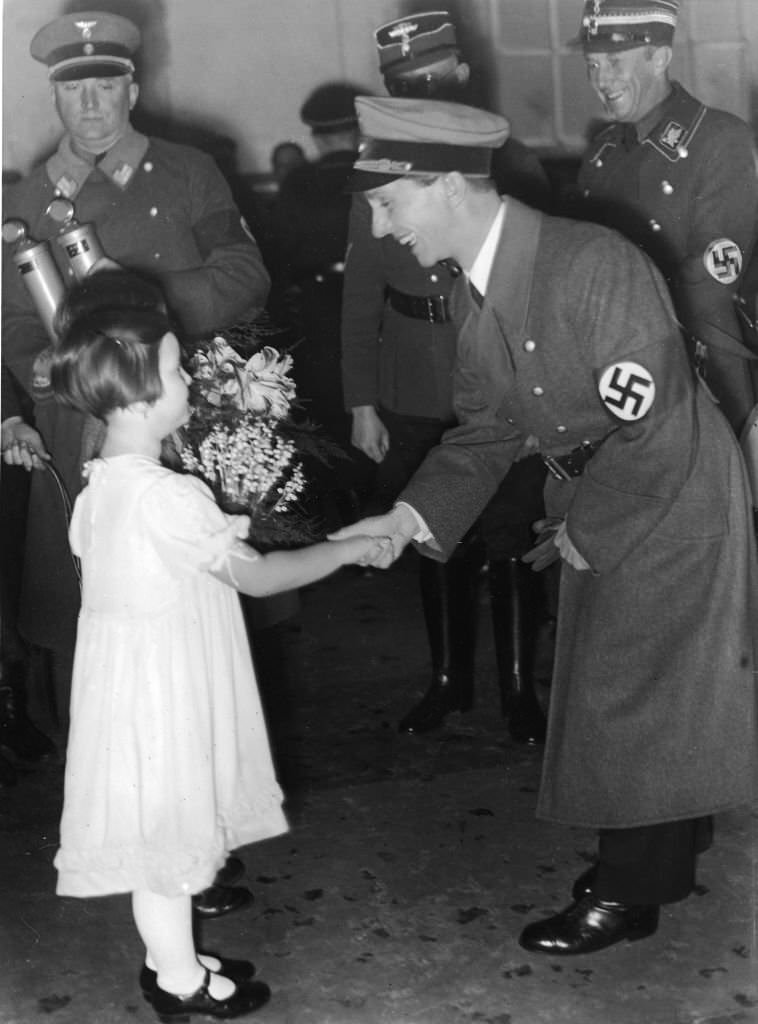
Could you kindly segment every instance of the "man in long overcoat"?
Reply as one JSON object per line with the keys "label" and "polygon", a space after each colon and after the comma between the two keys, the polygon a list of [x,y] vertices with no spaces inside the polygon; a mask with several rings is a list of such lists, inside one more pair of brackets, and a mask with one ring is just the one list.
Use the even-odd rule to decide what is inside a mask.
{"label": "man in long overcoat", "polygon": [[520,941],[528,950],[558,954],[592,953],[622,939],[640,939],[656,931],[660,905],[685,898],[694,887],[697,818],[748,802],[755,791],[756,707],[752,630],[755,619],[755,558],[749,490],[742,458],[729,424],[691,369],[663,279],[639,249],[607,228],[543,215],[497,193],[487,178],[486,153],[508,130],[505,120],[478,110],[428,101],[359,98],[358,109],[365,140],[353,186],[367,190],[375,235],[394,234],[425,265],[451,257],[463,268],[453,296],[459,330],[454,399],[459,423],[426,458],[391,511],[352,528],[392,536],[395,556],[413,539],[434,557],[446,559],[521,451],[537,449],[550,467],[545,504],[558,525],[526,558],[541,566],[556,547],[563,559],[555,666],[538,817],[600,831],[594,883],[559,914],[526,927]]}

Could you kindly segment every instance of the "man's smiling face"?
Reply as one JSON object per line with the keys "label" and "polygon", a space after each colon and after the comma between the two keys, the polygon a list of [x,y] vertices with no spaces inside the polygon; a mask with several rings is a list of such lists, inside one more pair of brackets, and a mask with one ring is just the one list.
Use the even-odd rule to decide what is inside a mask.
{"label": "man's smiling face", "polygon": [[444,175],[430,179],[416,179],[412,177],[404,177],[368,191],[366,195],[372,211],[372,232],[376,239],[391,235],[401,244],[409,246],[415,257],[422,266],[428,267],[450,256],[449,208],[447,202]]}

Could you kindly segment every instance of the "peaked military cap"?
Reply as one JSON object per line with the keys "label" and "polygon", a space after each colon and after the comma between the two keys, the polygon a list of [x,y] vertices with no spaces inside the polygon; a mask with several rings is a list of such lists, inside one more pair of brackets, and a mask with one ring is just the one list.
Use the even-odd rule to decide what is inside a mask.
{"label": "peaked military cap", "polygon": [[380,72],[384,75],[410,71],[446,57],[451,54],[459,54],[455,29],[448,11],[434,11],[409,15],[392,21],[378,28],[374,33],[379,56]]}
{"label": "peaked military cap", "polygon": [[680,4],[677,0],[606,0],[585,0],[579,36],[570,44],[587,52],[618,52],[647,45],[659,46],[672,44]]}
{"label": "peaked military cap", "polygon": [[315,134],[325,134],[344,131],[356,128],[358,123],[355,108],[355,99],[361,93],[359,89],[347,83],[335,82],[320,86],[311,93],[301,108],[300,115],[303,122],[310,127]]}
{"label": "peaked military cap", "polygon": [[46,25],[35,34],[30,46],[31,57],[47,65],[50,81],[68,81],[86,78],[116,77],[134,72],[135,68],[132,58],[141,41],[140,31],[132,21],[119,15],[97,11],[85,11],[65,15]]}
{"label": "peaked military cap", "polygon": [[457,171],[471,177],[489,178],[493,150],[503,145],[509,134],[509,122],[499,115],[461,104],[435,100],[361,96],[356,99],[356,110],[363,139],[348,187],[348,191],[365,191],[404,176],[423,176]]}

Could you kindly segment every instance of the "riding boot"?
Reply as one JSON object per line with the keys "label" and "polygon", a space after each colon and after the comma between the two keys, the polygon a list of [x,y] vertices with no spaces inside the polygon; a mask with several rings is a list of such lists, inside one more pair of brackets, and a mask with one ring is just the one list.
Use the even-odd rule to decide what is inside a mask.
{"label": "riding boot", "polygon": [[417,734],[430,731],[441,726],[447,714],[453,710],[468,711],[473,705],[474,660],[478,611],[477,591],[482,556],[476,545],[471,545],[445,564],[426,558],[421,558],[419,573],[423,609],[432,659],[432,682],[424,697],[398,724],[399,731]]}
{"label": "riding boot", "polygon": [[533,672],[536,643],[544,604],[541,578],[515,556],[505,560],[490,562],[488,576],[502,714],[508,718],[509,733],[516,742],[533,745],[544,742],[546,730],[545,716],[535,694]]}

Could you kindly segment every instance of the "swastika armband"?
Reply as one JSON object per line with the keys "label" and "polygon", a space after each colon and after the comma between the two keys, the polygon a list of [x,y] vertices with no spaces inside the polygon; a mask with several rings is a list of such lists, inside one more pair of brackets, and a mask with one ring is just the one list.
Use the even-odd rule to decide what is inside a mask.
{"label": "swastika armband", "polygon": [[598,392],[603,403],[610,413],[618,419],[629,422],[642,419],[652,406],[655,396],[655,383],[649,371],[640,364],[628,360],[609,365],[603,372],[598,383]]}
{"label": "swastika armband", "polygon": [[742,253],[738,244],[729,238],[719,238],[709,243],[703,254],[703,263],[709,274],[718,282],[725,285],[734,283],[741,273],[743,262]]}

